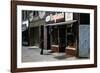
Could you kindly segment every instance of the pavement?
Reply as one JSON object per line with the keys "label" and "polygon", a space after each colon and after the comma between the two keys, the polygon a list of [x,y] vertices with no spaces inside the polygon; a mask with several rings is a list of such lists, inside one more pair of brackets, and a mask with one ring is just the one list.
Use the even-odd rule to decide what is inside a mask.
{"label": "pavement", "polygon": [[74,60],[78,58],[74,57],[66,56],[66,54],[64,53],[50,53],[51,50],[48,50],[44,49],[44,51],[42,52],[44,52],[42,56],[40,53],[41,49],[37,47],[32,46],[28,47],[26,46],[22,46],[22,62],[37,62],[50,61],[54,61],[67,60]]}

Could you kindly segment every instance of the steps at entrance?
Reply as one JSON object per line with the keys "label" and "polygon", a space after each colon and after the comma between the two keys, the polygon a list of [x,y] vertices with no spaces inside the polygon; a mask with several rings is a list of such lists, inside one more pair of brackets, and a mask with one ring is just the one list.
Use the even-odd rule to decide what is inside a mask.
{"label": "steps at entrance", "polygon": [[59,45],[52,45],[51,48],[52,51],[55,52],[59,52]]}
{"label": "steps at entrance", "polygon": [[65,49],[66,55],[75,56],[76,56],[76,49],[71,47],[66,47]]}
{"label": "steps at entrance", "polygon": [[[75,48],[71,47],[66,47],[65,50],[66,55],[75,56],[76,56],[76,52],[77,52]],[[52,52],[57,53],[59,53],[59,46],[57,45],[52,45],[52,49],[51,47]]]}

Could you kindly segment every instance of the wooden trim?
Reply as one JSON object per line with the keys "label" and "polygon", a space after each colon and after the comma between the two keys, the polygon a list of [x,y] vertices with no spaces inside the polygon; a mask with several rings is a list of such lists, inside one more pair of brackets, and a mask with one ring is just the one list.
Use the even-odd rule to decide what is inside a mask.
{"label": "wooden trim", "polygon": [[35,6],[40,6],[53,7],[60,7],[67,8],[65,7],[71,8],[75,8],[88,9],[93,9],[97,6],[95,5],[89,5],[75,4],[70,4],[58,3],[54,3],[44,2],[40,2],[26,1],[13,1],[17,4],[15,5],[19,4],[17,5],[22,5]]}
{"label": "wooden trim", "polygon": [[16,19],[17,21],[17,14],[16,13],[17,11],[15,2],[11,2],[11,71],[12,73],[16,71],[17,67],[17,28],[16,27],[17,23]]}
{"label": "wooden trim", "polygon": [[95,7],[94,10],[94,66],[97,67],[97,7]]}

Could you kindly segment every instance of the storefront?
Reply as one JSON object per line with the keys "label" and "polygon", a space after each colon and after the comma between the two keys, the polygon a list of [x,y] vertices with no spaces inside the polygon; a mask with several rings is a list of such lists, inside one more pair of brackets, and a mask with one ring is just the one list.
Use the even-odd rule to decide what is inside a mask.
{"label": "storefront", "polygon": [[[82,48],[82,44],[79,43],[82,43],[83,39],[81,38],[84,34],[81,35],[79,34],[86,31],[79,28],[83,27],[80,25],[87,25],[91,24],[88,22],[86,23],[88,24],[83,23],[81,22],[85,20],[84,19],[85,18],[81,16],[84,16],[88,17],[87,20],[88,18],[87,22],[88,20],[89,16],[86,16],[87,15],[85,14],[79,13],[57,12],[52,12],[36,11],[30,11],[29,14],[29,21],[28,30],[25,32],[27,32],[26,36],[28,39],[28,45],[30,46],[34,46],[35,48],[39,48],[41,49],[40,54],[43,54],[43,51],[46,50],[52,50],[49,52],[54,53],[66,53],[66,55],[77,56],[77,57],[82,56],[81,53],[82,50],[79,50]],[[89,38],[87,37],[86,41],[89,41]],[[88,44],[84,46],[88,46],[88,47],[89,50],[89,44]],[[88,29],[86,30],[89,31],[89,28],[87,28],[88,26],[85,27]],[[25,34],[23,34],[23,37],[25,37]],[[88,34],[89,32],[87,32],[87,34],[88,35],[90,34]],[[86,57],[90,57],[88,56],[90,55],[86,56]],[[80,18],[84,18],[82,19]],[[86,48],[87,48],[87,47],[84,47]]]}

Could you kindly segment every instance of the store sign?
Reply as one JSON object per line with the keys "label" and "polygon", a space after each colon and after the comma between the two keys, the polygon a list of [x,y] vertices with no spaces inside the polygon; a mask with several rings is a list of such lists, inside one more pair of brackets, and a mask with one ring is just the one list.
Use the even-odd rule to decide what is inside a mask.
{"label": "store sign", "polygon": [[27,29],[29,25],[29,21],[27,20],[25,21],[23,21],[22,24],[22,31],[28,30]]}
{"label": "store sign", "polygon": [[33,12],[32,11],[29,15],[29,20],[30,22],[39,20],[40,19],[39,16],[34,16]]}
{"label": "store sign", "polygon": [[69,12],[66,12],[65,15],[65,21],[73,20],[73,13]]}
{"label": "store sign", "polygon": [[29,15],[29,21],[31,22],[33,19],[33,13],[32,11]]}
{"label": "store sign", "polygon": [[46,13],[44,12],[46,11],[39,11],[39,15],[40,19],[43,19],[44,18]]}
{"label": "store sign", "polygon": [[57,20],[65,18],[64,17],[64,13],[56,13],[55,15],[51,14],[46,17],[45,21],[48,22],[52,21],[57,22]]}

